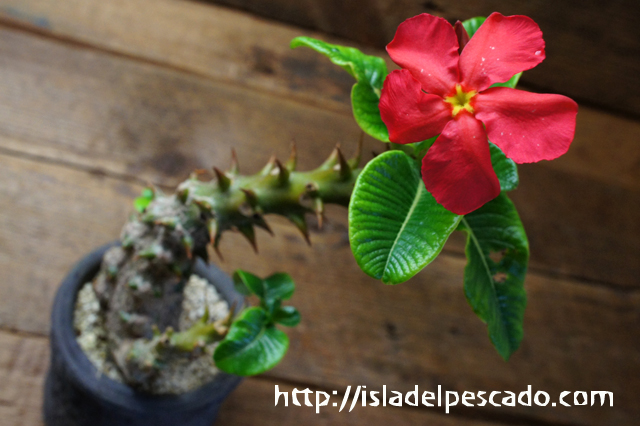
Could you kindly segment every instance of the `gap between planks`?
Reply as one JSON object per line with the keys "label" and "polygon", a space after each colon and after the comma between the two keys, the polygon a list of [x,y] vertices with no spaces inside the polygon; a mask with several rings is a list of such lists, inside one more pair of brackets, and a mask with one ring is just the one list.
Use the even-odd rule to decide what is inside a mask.
{"label": "gap between planks", "polygon": [[147,65],[156,66],[160,68],[184,74],[188,76],[200,78],[212,82],[228,84],[265,94],[271,97],[297,102],[308,107],[312,107],[346,116],[352,117],[351,108],[338,103],[315,99],[311,97],[300,98],[249,83],[197,71],[189,67],[183,67],[167,61],[156,60],[141,56],[83,41],[65,35],[53,33],[34,25],[2,16],[0,16],[0,27],[59,43],[66,46],[89,50]]}
{"label": "gap between planks", "polygon": [[[311,252],[292,228],[278,225],[273,228],[279,234],[276,239],[261,235],[270,255],[247,256],[245,241],[230,239],[227,261],[240,268],[253,267],[258,275],[272,270],[274,262],[290,261],[292,275],[305,287],[295,302],[307,319],[300,330],[291,330],[291,354],[272,375],[342,389],[349,385],[390,385],[402,391],[412,382],[422,387],[440,383],[452,389],[485,388],[518,389],[523,382],[553,392],[559,388],[583,388],[599,384],[614,391],[624,407],[620,413],[593,411],[571,413],[585,424],[594,424],[596,413],[625,419],[633,413],[620,381],[624,374],[633,374],[636,341],[624,335],[636,317],[639,299],[624,297],[602,289],[589,289],[563,281],[548,280],[534,274],[529,275],[530,306],[527,316],[528,338],[509,364],[500,363],[486,338],[486,330],[470,312],[459,291],[462,261],[444,255],[411,283],[393,288],[377,285],[363,275],[349,259],[350,253],[337,231],[318,235],[319,245]],[[64,228],[53,233],[45,226],[37,235],[47,234],[54,247],[59,233],[66,234],[65,223],[72,223],[81,229],[93,228],[93,240],[105,240],[104,233],[115,226],[107,220],[118,207],[105,208],[108,203],[129,206],[128,194],[140,190],[121,188],[113,194],[100,188],[124,186],[118,180],[104,177],[82,178],[84,172],[70,171],[64,166],[39,167],[39,163],[3,157],[4,169],[13,182],[24,182],[24,192],[30,193],[29,181],[36,185],[47,184],[42,189],[52,200],[83,192],[83,198],[69,200],[70,222],[52,220],[50,228]],[[8,306],[22,305],[20,300],[29,300],[31,310],[39,315],[39,330],[46,330],[49,321],[41,314],[52,300],[56,282],[51,278],[52,274],[62,276],[59,260],[55,259],[44,280],[38,279],[27,295],[24,284],[3,298]],[[34,200],[26,199],[13,200],[24,216],[47,217],[43,212],[30,212]],[[534,414],[548,421],[569,421],[568,413],[540,411]],[[382,327],[386,318],[397,329],[396,337],[386,336]],[[77,251],[65,248],[59,256],[66,262],[77,257]],[[318,306],[325,294],[332,294],[337,302],[328,306]],[[88,220],[83,213],[91,199],[94,205],[89,212],[98,215]],[[631,381],[625,385],[632,392],[637,383]],[[520,410],[515,416],[530,414],[529,410]],[[84,246],[94,244],[82,238]],[[452,367],[451,359],[461,359]],[[228,272],[230,265],[221,265]]]}
{"label": "gap between planks", "polygon": [[[318,33],[252,17],[217,6],[187,2],[161,1],[153,4],[158,6],[150,18],[140,14],[152,4],[145,0],[137,0],[133,2],[118,2],[110,6],[92,1],[80,8],[73,8],[77,1],[71,0],[65,8],[54,8],[41,0],[24,1],[4,0],[4,10],[0,9],[1,19],[13,25],[51,37],[135,59],[219,81],[226,81],[260,91],[276,92],[288,99],[292,96],[312,105],[347,114],[350,110],[347,91],[352,84],[350,78],[335,82],[335,67],[319,56],[292,55],[287,45],[292,36],[301,34],[323,36]],[[318,81],[297,81],[295,91],[287,86],[287,80],[300,76],[273,59],[282,62],[292,61],[306,73],[317,73]],[[159,32],[158,28],[169,19],[185,42],[178,48],[164,46],[172,44],[165,31]],[[273,67],[270,76],[260,72],[260,62],[265,55],[270,56],[266,68]],[[229,48],[213,47],[207,38],[219,38],[229,44]],[[579,162],[568,166],[582,173],[589,173],[590,166]],[[232,37],[238,29],[247,31],[246,40]],[[590,122],[597,111],[586,109],[580,116],[588,115]],[[193,36],[192,27],[202,28],[202,35]],[[122,28],[121,20],[140,28]],[[383,53],[369,49],[366,53]],[[606,124],[607,116],[599,120]],[[560,168],[555,161],[551,167]],[[110,21],[106,25],[101,19]],[[634,185],[638,187],[637,176]],[[330,39],[335,42],[345,41]]]}
{"label": "gap between planks", "polygon": [[[86,52],[65,46],[58,46],[46,39],[34,41],[32,35],[24,35],[7,37],[7,47],[10,55],[23,55],[27,52],[39,59],[29,62],[39,70],[51,68],[51,72],[34,80],[21,81],[25,68],[14,70],[7,66],[10,77],[17,72],[21,77],[9,81],[4,85],[32,87],[28,101],[22,101],[22,93],[12,100],[11,86],[7,98],[13,102],[8,109],[8,132],[17,132],[22,135],[13,139],[9,136],[2,142],[12,149],[28,151],[32,154],[41,155],[41,150],[45,150],[46,155],[77,163],[87,161],[100,164],[99,170],[109,170],[116,173],[136,169],[148,177],[151,171],[153,181],[158,184],[159,174],[176,176],[175,170],[158,169],[155,164],[154,149],[158,148],[156,142],[166,136],[177,139],[181,146],[177,147],[174,142],[170,148],[163,148],[158,152],[165,163],[171,155],[182,154],[188,165],[198,161],[204,153],[220,156],[220,147],[233,145],[232,140],[252,146],[253,160],[258,160],[260,153],[253,148],[265,151],[265,144],[248,141],[257,131],[263,131],[264,127],[251,126],[249,131],[239,130],[238,120],[225,113],[218,114],[220,119],[208,112],[211,108],[224,108],[228,102],[245,114],[251,107],[249,101],[235,102],[240,97],[252,96],[252,102],[258,102],[258,108],[281,108],[289,112],[278,111],[282,117],[273,112],[255,116],[262,121],[261,126],[274,119],[279,132],[284,125],[297,126],[291,129],[291,133],[305,136],[307,157],[321,155],[320,143],[356,128],[350,117],[312,108],[299,115],[293,112],[302,105],[300,99],[274,101],[270,96],[255,94],[245,88],[227,89],[218,84],[202,82],[200,78],[184,76],[180,73],[164,71],[156,66],[143,66],[134,61],[117,59],[105,54],[96,55],[92,61],[109,70],[102,75],[100,70],[78,71],[79,88],[74,88],[75,80],[67,82],[73,88],[70,93],[53,88],[53,93],[41,82],[50,79],[57,81],[67,75],[67,70],[56,62],[55,58],[69,54],[69,59],[83,68]],[[627,261],[635,247],[631,237],[620,238],[622,249],[617,256],[626,262],[622,268],[611,267],[621,263],[616,259],[611,259],[611,252],[606,258],[597,248],[605,244],[613,244],[612,236],[617,235],[619,224],[627,224],[629,219],[619,215],[612,217],[613,206],[605,210],[599,206],[618,203],[609,195],[617,184],[602,181],[600,174],[610,172],[610,165],[597,176],[589,176],[595,180],[591,185],[595,185],[591,203],[587,203],[583,210],[588,211],[592,209],[609,216],[600,224],[595,224],[593,218],[587,220],[584,213],[577,215],[582,222],[574,226],[589,226],[585,247],[572,254],[543,254],[537,249],[530,265],[540,271],[547,267],[552,276],[567,277],[574,279],[586,278],[587,282],[610,282],[615,285],[636,287],[633,263]],[[546,179],[547,188],[554,178],[557,184],[570,178],[563,197],[588,188],[587,183],[578,183],[574,167],[558,166],[566,176],[557,175],[557,166],[551,167],[543,165],[533,174],[528,169],[524,169],[532,179],[523,179],[522,187],[528,186],[525,192],[517,191],[512,197],[529,202],[537,196],[548,202],[545,194],[534,189],[537,178]],[[98,96],[99,102],[90,101],[85,107],[92,113],[88,117],[71,115],[68,121],[75,126],[74,132],[59,137],[59,122],[68,122],[64,114],[56,113],[54,105],[59,107],[56,97],[66,102],[71,99],[63,108],[72,108],[77,112],[77,104],[88,101],[87,94],[78,94],[94,81],[117,79],[119,74],[131,75],[127,82],[111,83],[107,93],[100,92],[101,87],[89,86],[89,94]],[[603,154],[591,141],[575,145],[571,155],[575,162],[582,158],[588,158],[580,168],[592,163]],[[528,213],[529,224],[537,225],[538,219],[545,219],[547,223],[531,228],[534,236],[544,232],[551,225],[556,225],[543,208],[534,206]],[[176,125],[175,117],[170,114],[171,109],[188,124],[193,115],[197,123],[192,128],[158,127],[155,122],[150,130],[149,116],[155,120],[173,119]],[[629,212],[637,197],[637,193],[620,191],[619,209]],[[192,100],[174,105],[161,101],[160,97],[170,98],[183,92],[187,87],[194,93],[185,92]],[[137,156],[110,155],[122,148],[124,144],[148,145],[143,147],[137,147]],[[209,138],[202,139],[203,131],[221,131],[223,140],[217,143],[218,148],[213,148]],[[293,122],[300,122],[301,117],[310,121],[303,127],[317,129],[326,129],[328,121],[336,124],[327,127],[335,127],[334,131],[326,130],[312,134]],[[552,212],[562,218],[568,213],[566,206]],[[95,114],[112,113],[115,109],[116,116],[106,116],[112,121],[105,123],[104,118]],[[119,125],[131,134],[112,134]],[[207,100],[213,97],[224,98],[225,105]],[[212,118],[216,118],[215,125],[203,126],[197,122],[206,120],[213,124]],[[559,239],[547,238],[544,243],[558,244]],[[281,134],[272,132],[269,136],[272,143]],[[84,73],[98,72],[97,78],[87,77]],[[563,201],[554,198],[553,205],[564,206]],[[597,225],[603,225],[609,236],[604,235]],[[132,89],[140,89],[140,83],[145,90],[131,94]],[[115,149],[105,148],[105,144],[117,144]],[[177,172],[187,177],[189,172],[181,169]],[[11,50],[11,43],[11,39],[19,48]],[[44,99],[38,99],[37,91],[42,91]],[[56,54],[47,57],[49,50],[55,50]],[[231,132],[225,122],[233,122]],[[459,252],[464,244],[456,243]],[[52,45],[56,49],[46,49],[48,44]],[[146,84],[150,79],[153,83],[148,88]],[[32,139],[25,140],[27,132]],[[177,183],[172,177],[171,186]],[[108,131],[100,128],[110,126]],[[85,149],[87,144],[91,145],[91,149]],[[3,31],[8,35],[13,33],[9,31]],[[633,180],[633,174],[626,177]],[[609,274],[601,271],[614,271]],[[30,134],[34,128],[36,133]]]}
{"label": "gap between planks", "polygon": [[[134,175],[114,172],[107,169],[88,166],[81,162],[66,161],[59,158],[52,158],[31,153],[16,150],[0,146],[0,155],[5,155],[10,157],[62,167],[86,173],[93,176],[103,176],[119,182],[134,184],[142,186],[154,186],[167,191],[171,191],[175,189],[173,186],[158,182],[150,182]],[[573,282],[573,284],[600,287],[622,294],[632,295],[636,293],[640,293],[640,287],[636,287],[621,285],[617,285],[613,283],[582,276],[578,276],[568,273],[554,272],[540,267],[530,266],[528,269],[530,273],[554,279]],[[454,248],[449,243],[445,245],[442,253],[453,258],[462,259],[466,258],[465,254]],[[450,238],[462,238],[456,233]],[[311,228],[312,233],[315,230]]]}
{"label": "gap between planks", "polygon": [[[293,54],[281,44],[298,34],[320,35],[302,29],[265,21],[215,6],[198,5],[194,2],[160,1],[160,12],[154,12],[151,24],[146,17],[140,28],[130,34],[115,23],[102,24],[95,16],[137,23],[141,10],[148,5],[147,0],[138,0],[130,5],[117,3],[111,7],[91,2],[85,7],[92,13],[73,11],[74,0],[65,7],[52,9],[42,0],[30,0],[20,7],[12,0],[5,0],[4,12],[0,7],[0,21],[13,28],[88,49],[99,51],[213,81],[228,83],[289,100],[296,99],[304,104],[351,117],[347,91],[351,84],[349,78],[336,80],[336,71],[327,59],[316,56]],[[574,145],[570,159],[564,157],[551,163],[549,167],[594,176],[612,183],[636,189],[640,188],[640,177],[634,170],[634,161],[640,161],[629,149],[629,133],[640,131],[640,121],[632,121],[610,115],[606,110],[594,110],[581,105],[578,132],[581,139],[610,137],[624,142],[622,149],[627,155],[615,155],[595,168],[593,163],[603,156],[604,152],[596,151],[590,152]],[[168,19],[168,13],[175,17],[176,27],[181,36],[193,26],[218,25],[222,28],[207,28],[208,36],[215,36],[230,44],[228,48],[210,48],[203,35],[194,39],[193,34],[184,40],[184,47],[176,51],[176,47],[162,48],[168,43],[165,34],[158,35],[158,26]],[[233,27],[225,21],[237,22],[241,29],[251,28],[245,39],[229,38]],[[269,55],[273,66],[272,75],[265,75],[258,70],[261,55]],[[300,78],[297,72],[309,73],[312,67],[318,78],[295,81],[295,90],[288,86],[290,79]],[[275,33],[272,44],[264,36],[268,30]],[[160,37],[158,41],[148,40],[155,36]],[[598,132],[598,126],[609,130]],[[285,66],[279,62],[296,63]]]}

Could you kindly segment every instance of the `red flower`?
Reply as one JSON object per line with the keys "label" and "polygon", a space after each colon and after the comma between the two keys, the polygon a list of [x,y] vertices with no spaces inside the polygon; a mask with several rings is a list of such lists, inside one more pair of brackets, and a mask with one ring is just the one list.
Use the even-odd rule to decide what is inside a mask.
{"label": "red flower", "polygon": [[543,35],[534,21],[524,16],[505,17],[498,13],[492,13],[465,46],[460,46],[454,28],[444,19],[424,14],[409,19],[401,24],[387,50],[393,61],[404,69],[392,72],[385,80],[379,105],[382,119],[387,126],[391,142],[410,143],[425,140],[440,134],[423,159],[422,176],[426,187],[440,204],[456,214],[467,214],[499,195],[500,185],[491,163],[487,137],[517,164],[554,159],[566,152],[574,136],[577,105],[573,100],[560,95],[536,94],[503,87],[489,88],[492,84],[506,81],[518,72],[533,68],[545,58]]}

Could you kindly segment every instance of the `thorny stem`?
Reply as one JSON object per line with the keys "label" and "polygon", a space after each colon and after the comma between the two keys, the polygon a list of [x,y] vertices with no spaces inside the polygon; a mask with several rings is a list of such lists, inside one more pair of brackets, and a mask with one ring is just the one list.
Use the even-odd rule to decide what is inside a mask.
{"label": "thorny stem", "polygon": [[153,383],[159,369],[173,357],[188,356],[204,344],[223,339],[227,326],[200,321],[187,330],[177,333],[183,298],[183,289],[192,271],[196,257],[207,259],[206,247],[210,242],[218,255],[221,236],[228,230],[240,231],[256,251],[255,226],[272,233],[264,215],[277,214],[288,218],[302,233],[308,243],[310,238],[305,216],[308,212],[317,215],[321,225],[326,202],[347,206],[358,174],[362,140],[355,158],[346,161],[338,146],[323,164],[313,171],[296,172],[296,152],[294,144],[290,159],[284,165],[273,157],[260,173],[249,176],[240,175],[234,152],[231,168],[226,173],[214,167],[215,180],[202,182],[195,173],[178,187],[175,195],[166,195],[158,192],[143,212],[133,215],[122,231],[121,245],[108,251],[93,285],[105,311],[110,353],[129,385],[153,392]]}

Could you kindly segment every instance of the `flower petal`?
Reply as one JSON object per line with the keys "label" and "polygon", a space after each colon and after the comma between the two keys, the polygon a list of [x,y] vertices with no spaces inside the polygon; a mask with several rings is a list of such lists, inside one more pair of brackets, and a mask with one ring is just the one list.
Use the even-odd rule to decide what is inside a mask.
{"label": "flower petal", "polygon": [[517,163],[527,163],[555,159],[567,151],[574,137],[578,105],[574,101],[564,96],[551,94],[537,94],[509,88],[497,87],[485,91],[477,95],[475,101],[475,117],[485,123],[489,139],[503,150],[504,154]]}
{"label": "flower petal", "polygon": [[525,16],[514,16],[506,17],[498,13],[492,13],[472,37],[462,52],[459,63],[461,78],[464,87],[469,90],[481,91],[496,83],[504,82],[519,72],[533,68],[545,59],[545,45],[540,28],[533,20]]}
{"label": "flower petal", "polygon": [[463,215],[475,210],[499,195],[500,191],[500,184],[492,166],[488,141],[482,123],[476,119],[470,114],[465,111],[457,115],[455,119],[449,122],[441,134],[429,150],[423,160],[422,167],[422,177],[427,190],[432,194],[439,203],[449,210],[457,214]]}
{"label": "flower petal", "polygon": [[387,126],[390,141],[403,144],[417,142],[428,139],[440,133],[448,121],[452,119],[450,106],[438,96],[424,93],[419,82],[406,70],[395,70],[387,76],[382,89],[379,107],[382,120]]}
{"label": "flower petal", "polygon": [[424,13],[409,19],[400,24],[393,39],[387,46],[387,51],[393,61],[401,67],[410,71],[417,80],[422,84],[422,88],[427,92],[439,95],[443,97],[449,94],[459,81],[458,64],[459,59],[457,38],[454,29],[445,19]]}

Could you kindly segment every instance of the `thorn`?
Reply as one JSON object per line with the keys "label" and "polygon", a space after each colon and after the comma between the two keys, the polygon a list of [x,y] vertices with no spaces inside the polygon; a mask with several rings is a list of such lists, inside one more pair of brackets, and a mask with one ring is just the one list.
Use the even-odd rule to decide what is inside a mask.
{"label": "thorn", "polygon": [[218,320],[214,323],[214,327],[216,327],[216,331],[223,337],[226,335],[233,322],[236,310],[238,309],[237,302],[234,302],[230,307],[227,315],[225,318]]}
{"label": "thorn", "polygon": [[181,203],[185,204],[187,202],[189,195],[189,190],[188,188],[184,188],[178,192],[178,197]]}
{"label": "thorn", "polygon": [[275,167],[272,171],[271,174],[273,175],[277,175],[279,185],[283,186],[286,185],[289,181],[289,177],[290,175],[289,170],[282,165],[279,160],[275,159]]}
{"label": "thorn", "polygon": [[211,243],[213,243],[217,235],[218,227],[217,221],[213,218],[208,221],[207,226]]}
{"label": "thorn", "polygon": [[258,253],[257,243],[256,242],[255,231],[252,225],[248,224],[249,225],[242,225],[238,226],[238,231],[245,236],[250,243],[253,248],[255,253]]}
{"label": "thorn", "polygon": [[289,158],[285,165],[286,169],[290,171],[295,171],[297,163],[297,149],[295,140],[293,140],[291,144],[291,153]]}
{"label": "thorn", "polygon": [[256,194],[253,190],[242,188],[239,189],[245,194],[246,202],[253,208],[257,207],[258,203],[257,195]]}
{"label": "thorn", "polygon": [[260,174],[264,176],[268,175],[273,169],[275,165],[276,158],[275,155],[272,155],[268,162],[261,171]]}
{"label": "thorn", "polygon": [[142,258],[151,260],[155,259],[160,256],[162,252],[162,248],[159,244],[153,243],[152,243],[144,249],[138,252],[137,255],[138,258]]}
{"label": "thorn", "polygon": [[221,233],[218,232],[218,222],[214,219],[210,219],[207,225],[209,233],[211,243],[217,255],[222,262],[224,259],[219,249],[219,245],[221,237]]}
{"label": "thorn", "polygon": [[255,225],[263,229],[268,232],[271,236],[275,236],[272,230],[261,214],[259,214],[255,213],[253,217]]}
{"label": "thorn", "polygon": [[349,165],[343,155],[340,149],[337,146],[336,151],[337,151],[338,163],[334,167],[339,173],[341,180],[347,180],[351,175],[351,169]]}
{"label": "thorn", "polygon": [[324,209],[324,204],[321,198],[317,197],[319,198],[315,198],[314,203],[314,210],[316,214],[318,223],[318,229],[322,229],[323,225]]}
{"label": "thorn", "polygon": [[212,209],[212,207],[210,203],[204,200],[200,199],[194,199],[193,202],[199,207],[204,210],[211,211]]}
{"label": "thorn", "polygon": [[226,192],[229,188],[231,184],[231,180],[226,174],[216,167],[213,168],[213,169],[216,175],[218,184],[219,187],[222,192]]}
{"label": "thorn", "polygon": [[224,258],[221,253],[219,247],[219,245],[215,244],[214,243],[213,247],[216,254],[222,263],[223,261],[224,263]]}
{"label": "thorn", "polygon": [[361,132],[360,135],[357,146],[357,149],[355,154],[353,158],[348,161],[349,165],[350,166],[352,170],[357,168],[359,166],[361,159],[363,146],[364,136],[364,132]]}
{"label": "thorn", "polygon": [[163,218],[156,219],[153,224],[164,226],[170,229],[175,229],[178,224],[178,219],[175,217],[161,217]]}
{"label": "thorn", "polygon": [[231,164],[228,173],[234,176],[238,174],[239,172],[239,165],[236,152],[234,148],[232,148],[231,153]]}
{"label": "thorn", "polygon": [[194,242],[190,235],[185,233],[182,237],[182,242],[185,249],[186,253],[188,259],[192,259],[193,254],[192,253]]}
{"label": "thorn", "polygon": [[337,163],[338,165],[338,154],[340,146],[339,142],[330,155],[325,161],[319,168],[319,169],[324,170],[333,168]]}
{"label": "thorn", "polygon": [[291,222],[302,232],[304,238],[308,245],[311,245],[307,224],[305,219],[302,214],[298,215],[294,214],[287,216]]}

